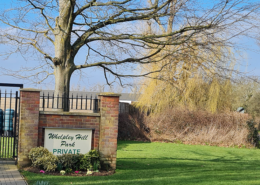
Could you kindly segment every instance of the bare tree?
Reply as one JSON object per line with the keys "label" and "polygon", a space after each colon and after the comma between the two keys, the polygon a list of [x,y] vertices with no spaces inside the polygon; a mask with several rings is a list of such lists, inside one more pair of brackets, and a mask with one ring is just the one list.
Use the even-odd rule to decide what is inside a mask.
{"label": "bare tree", "polygon": [[[148,2],[140,0],[22,0],[12,3],[12,8],[4,10],[1,14],[0,20],[5,26],[1,26],[0,41],[4,44],[13,45],[11,52],[3,53],[7,56],[17,52],[26,57],[36,51],[43,60],[39,65],[29,69],[25,69],[25,74],[30,73],[29,77],[34,78],[44,75],[40,82],[50,75],[55,75],[55,94],[69,95],[70,79],[73,72],[86,68],[98,67],[103,69],[106,80],[110,84],[108,74],[115,76],[121,82],[121,77],[133,77],[148,76],[152,73],[156,73],[175,60],[167,60],[160,70],[150,71],[140,75],[131,71],[138,65],[158,62],[173,56],[181,50],[193,46],[210,50],[211,46],[222,45],[232,45],[231,39],[242,34],[248,34],[250,29],[254,28],[255,24],[250,21],[252,17],[259,9],[259,3],[249,0],[215,0],[202,2],[198,0],[152,0]],[[150,32],[144,33],[141,27],[147,24],[153,24],[163,30],[168,26],[167,31]],[[86,61],[74,60],[80,50],[85,51]],[[168,46],[179,46],[183,46],[175,50],[167,50]],[[12,75],[19,77],[25,77],[13,71]],[[37,70],[36,74],[31,72]]]}

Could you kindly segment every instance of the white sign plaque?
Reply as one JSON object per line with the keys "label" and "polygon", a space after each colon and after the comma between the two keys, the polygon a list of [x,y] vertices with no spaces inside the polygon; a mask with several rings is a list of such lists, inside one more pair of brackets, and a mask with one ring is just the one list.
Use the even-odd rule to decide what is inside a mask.
{"label": "white sign plaque", "polygon": [[55,155],[70,154],[84,154],[88,153],[91,149],[92,134],[92,130],[82,129],[73,129],[53,128],[45,128],[44,147],[46,148]]}

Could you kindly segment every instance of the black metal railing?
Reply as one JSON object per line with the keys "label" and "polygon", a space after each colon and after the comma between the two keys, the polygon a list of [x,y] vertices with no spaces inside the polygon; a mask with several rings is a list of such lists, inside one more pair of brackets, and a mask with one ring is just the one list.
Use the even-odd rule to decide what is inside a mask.
{"label": "black metal railing", "polygon": [[12,91],[8,92],[2,92],[0,88],[0,158],[12,158],[17,157],[18,142],[19,122],[19,116],[20,98],[18,92],[12,93]]}
{"label": "black metal railing", "polygon": [[99,112],[99,100],[95,95],[95,98],[92,97],[92,94],[89,98],[87,95],[83,97],[82,95],[80,96],[76,95],[76,96],[72,94],[70,97],[67,97],[63,95],[59,95],[55,96],[54,93],[50,95],[49,92],[46,96],[43,92],[42,96],[40,96],[40,110],[43,111],[50,111],[54,109],[61,109],[65,111],[78,110],[89,110],[95,112]]}
{"label": "black metal railing", "polygon": [[129,113],[129,109],[130,105],[129,103],[120,102],[119,105],[119,113]]}
{"label": "black metal railing", "polygon": [[138,110],[140,109],[131,104],[123,102],[119,102],[119,111],[120,115],[122,113],[131,114],[140,112],[142,110]]}

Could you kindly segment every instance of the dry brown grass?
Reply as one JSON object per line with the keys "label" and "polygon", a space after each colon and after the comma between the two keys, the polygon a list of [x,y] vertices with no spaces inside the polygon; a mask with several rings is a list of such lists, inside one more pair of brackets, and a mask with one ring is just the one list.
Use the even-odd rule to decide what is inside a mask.
{"label": "dry brown grass", "polygon": [[246,122],[249,118],[248,114],[242,114],[234,112],[230,112],[214,114],[204,111],[192,111],[182,108],[176,108],[172,109],[167,109],[160,114],[147,116],[147,115],[136,112],[129,115],[124,114],[120,115],[119,124],[119,139],[137,139],[154,141],[179,142],[187,144],[194,144],[213,145],[230,147],[228,146],[251,146],[251,144],[247,142],[248,131],[246,126]]}

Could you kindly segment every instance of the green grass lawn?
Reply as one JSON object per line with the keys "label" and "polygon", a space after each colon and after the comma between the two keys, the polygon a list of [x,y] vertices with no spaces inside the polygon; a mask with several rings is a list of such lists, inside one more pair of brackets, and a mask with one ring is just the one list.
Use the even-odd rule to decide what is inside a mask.
{"label": "green grass lawn", "polygon": [[13,144],[14,138],[12,137],[0,137],[0,158],[12,158],[13,154]]}
{"label": "green grass lawn", "polygon": [[28,181],[29,185],[32,185],[35,181],[40,180],[49,181],[51,185],[80,184],[114,185],[134,185],[138,184],[151,185],[163,185],[167,184],[174,185],[191,185],[195,184],[206,185],[222,185],[226,184],[239,185],[243,185],[260,184],[260,149],[248,149],[226,148],[207,146],[189,145],[166,143],[149,143],[120,141],[118,144],[117,163],[117,169],[115,174],[111,176],[95,177],[78,177],[56,176],[44,175],[27,172],[23,172],[23,174]]}

